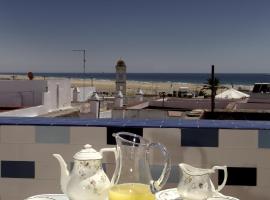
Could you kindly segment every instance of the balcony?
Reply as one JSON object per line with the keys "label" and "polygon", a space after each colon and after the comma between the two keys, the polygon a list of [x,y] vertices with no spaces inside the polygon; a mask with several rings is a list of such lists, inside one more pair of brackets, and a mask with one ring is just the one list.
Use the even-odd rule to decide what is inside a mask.
{"label": "balcony", "polygon": [[[139,134],[151,141],[160,142],[166,146],[171,155],[172,163],[172,171],[165,188],[176,187],[179,180],[178,163],[183,162],[199,167],[209,168],[215,165],[227,165],[229,177],[226,185],[222,192],[226,195],[234,196],[243,200],[264,199],[270,199],[269,189],[270,185],[270,160],[270,121],[196,120],[122,120],[102,119],[50,118],[29,118],[1,117],[0,122],[0,135],[1,173],[0,190],[1,200],[17,200],[38,194],[47,193],[61,193],[60,186],[60,169],[56,160],[52,157],[52,153],[60,153],[72,167],[73,155],[87,143],[92,144],[94,148],[98,150],[103,147],[112,147],[115,143],[112,136],[112,132],[127,131]],[[162,157],[155,150],[150,157],[152,175],[157,178],[162,168]],[[108,154],[103,158],[104,168],[110,177],[114,169],[114,162],[113,155]],[[213,178],[216,185],[223,177],[220,171]]]}

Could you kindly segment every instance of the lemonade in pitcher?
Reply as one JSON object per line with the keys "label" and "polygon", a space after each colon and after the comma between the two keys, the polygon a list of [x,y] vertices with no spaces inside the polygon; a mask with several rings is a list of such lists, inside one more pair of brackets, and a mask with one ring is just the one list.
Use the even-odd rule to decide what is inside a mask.
{"label": "lemonade in pitcher", "polygon": [[[166,182],[169,176],[170,168],[170,158],[165,146],[159,143],[151,143],[147,140],[141,136],[131,133],[125,132],[113,133],[113,135],[115,138],[117,146],[115,173],[113,175],[111,183],[112,187],[108,191],[109,200],[154,200],[155,198],[154,194],[161,189]],[[151,173],[149,161],[149,152],[154,148],[159,149],[164,159],[164,164],[162,172],[158,180],[153,180]]]}
{"label": "lemonade in pitcher", "polygon": [[128,183],[126,184],[121,184],[113,186],[109,191],[109,200],[154,200],[155,198],[153,194],[152,194],[148,185],[137,183]]}

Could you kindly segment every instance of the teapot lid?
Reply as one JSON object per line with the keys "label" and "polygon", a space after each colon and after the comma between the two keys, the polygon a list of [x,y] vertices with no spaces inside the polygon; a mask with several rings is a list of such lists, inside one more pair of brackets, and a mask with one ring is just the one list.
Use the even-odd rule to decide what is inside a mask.
{"label": "teapot lid", "polygon": [[93,150],[92,145],[88,144],[86,144],[82,150],[76,153],[73,157],[74,159],[79,160],[93,160],[102,159],[102,155],[94,149]]}

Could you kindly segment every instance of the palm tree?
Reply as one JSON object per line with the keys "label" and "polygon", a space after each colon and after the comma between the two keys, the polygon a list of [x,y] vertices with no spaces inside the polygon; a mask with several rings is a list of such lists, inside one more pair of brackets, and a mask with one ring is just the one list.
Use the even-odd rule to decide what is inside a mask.
{"label": "palm tree", "polygon": [[215,66],[213,65],[210,67],[212,68],[211,73],[211,77],[207,79],[207,82],[203,87],[200,92],[200,93],[204,93],[205,95],[205,90],[206,90],[210,89],[211,91],[211,112],[214,112],[215,106],[215,99],[216,93],[219,88],[227,88],[223,86],[220,86],[220,80],[214,76],[214,70]]}
{"label": "palm tree", "polygon": [[214,80],[212,77],[207,79],[207,83],[205,84],[201,90],[202,93],[205,93],[205,90],[211,90],[211,112],[214,112],[215,106],[215,98],[217,90],[220,86],[219,87],[220,83],[220,82],[218,78],[214,77]]}
{"label": "palm tree", "polygon": [[[208,77],[207,81],[203,87],[200,92],[203,93],[205,93],[205,90],[211,90],[211,94],[212,92],[215,96],[216,94],[217,89],[218,89],[223,86],[220,86],[220,81],[219,79],[215,77],[214,80],[214,81],[211,80],[213,79],[209,78]],[[213,83],[213,87],[212,85],[212,81]]]}

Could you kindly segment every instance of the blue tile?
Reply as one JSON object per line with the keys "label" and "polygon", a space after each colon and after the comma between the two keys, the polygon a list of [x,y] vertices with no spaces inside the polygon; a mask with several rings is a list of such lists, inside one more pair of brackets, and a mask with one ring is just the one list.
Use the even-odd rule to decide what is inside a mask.
{"label": "blue tile", "polygon": [[8,178],[35,178],[35,162],[31,161],[1,161],[1,177]]}
{"label": "blue tile", "polygon": [[125,125],[128,127],[142,127],[146,126],[146,121],[145,120],[141,120],[131,119],[133,120],[128,120]]}
{"label": "blue tile", "polygon": [[[220,124],[218,124],[216,120],[198,120],[198,127],[201,128],[219,128]],[[227,123],[227,122],[223,124],[225,125],[229,124]]]}
{"label": "blue tile", "polygon": [[[226,185],[248,186],[257,186],[257,168],[243,167],[227,167],[228,175],[227,182],[226,180]],[[222,184],[224,177],[224,172],[223,170],[219,170],[218,173],[218,183],[219,185]]]}
{"label": "blue tile", "polygon": [[164,124],[163,122],[162,127],[167,128],[173,128],[178,127],[179,123],[180,123],[179,119],[171,119],[169,120],[164,120]]}
{"label": "blue tile", "polygon": [[261,148],[270,148],[270,130],[259,130],[258,137],[258,147]]}
{"label": "blue tile", "polygon": [[186,128],[197,128],[198,126],[198,120],[180,120],[179,124],[180,124],[181,127]]}
{"label": "blue tile", "polygon": [[145,127],[150,127],[148,128],[153,127],[154,128],[155,127],[159,128],[163,126],[162,125],[164,122],[164,120],[150,119],[145,119]]}
{"label": "blue tile", "polygon": [[[171,168],[170,175],[167,182],[170,183],[178,183],[179,181],[179,167],[177,166],[172,166]],[[160,176],[162,172],[163,168],[163,166],[161,165],[151,165],[150,170],[151,168],[151,173],[154,180],[157,180]]]}
{"label": "blue tile", "polygon": [[106,125],[109,126],[114,127],[112,126],[117,127],[124,127],[127,121],[128,120],[123,120],[117,119],[119,120],[112,119],[114,120],[107,120]]}
{"label": "blue tile", "polygon": [[66,144],[70,143],[70,131],[69,127],[51,126],[36,126],[36,142],[39,143],[57,143]]}
{"label": "blue tile", "polygon": [[270,121],[254,121],[253,124],[255,128],[265,130],[270,130]]}
{"label": "blue tile", "polygon": [[139,127],[141,128],[133,127],[107,127],[107,144],[111,144],[112,145],[116,144],[115,138],[111,135],[114,133],[123,132],[128,132],[133,133],[138,135],[143,136],[143,128]]}
{"label": "blue tile", "polygon": [[184,146],[203,147],[218,147],[218,138],[219,136],[218,129],[208,128],[210,129],[204,128],[185,128],[181,129],[181,145]]}

